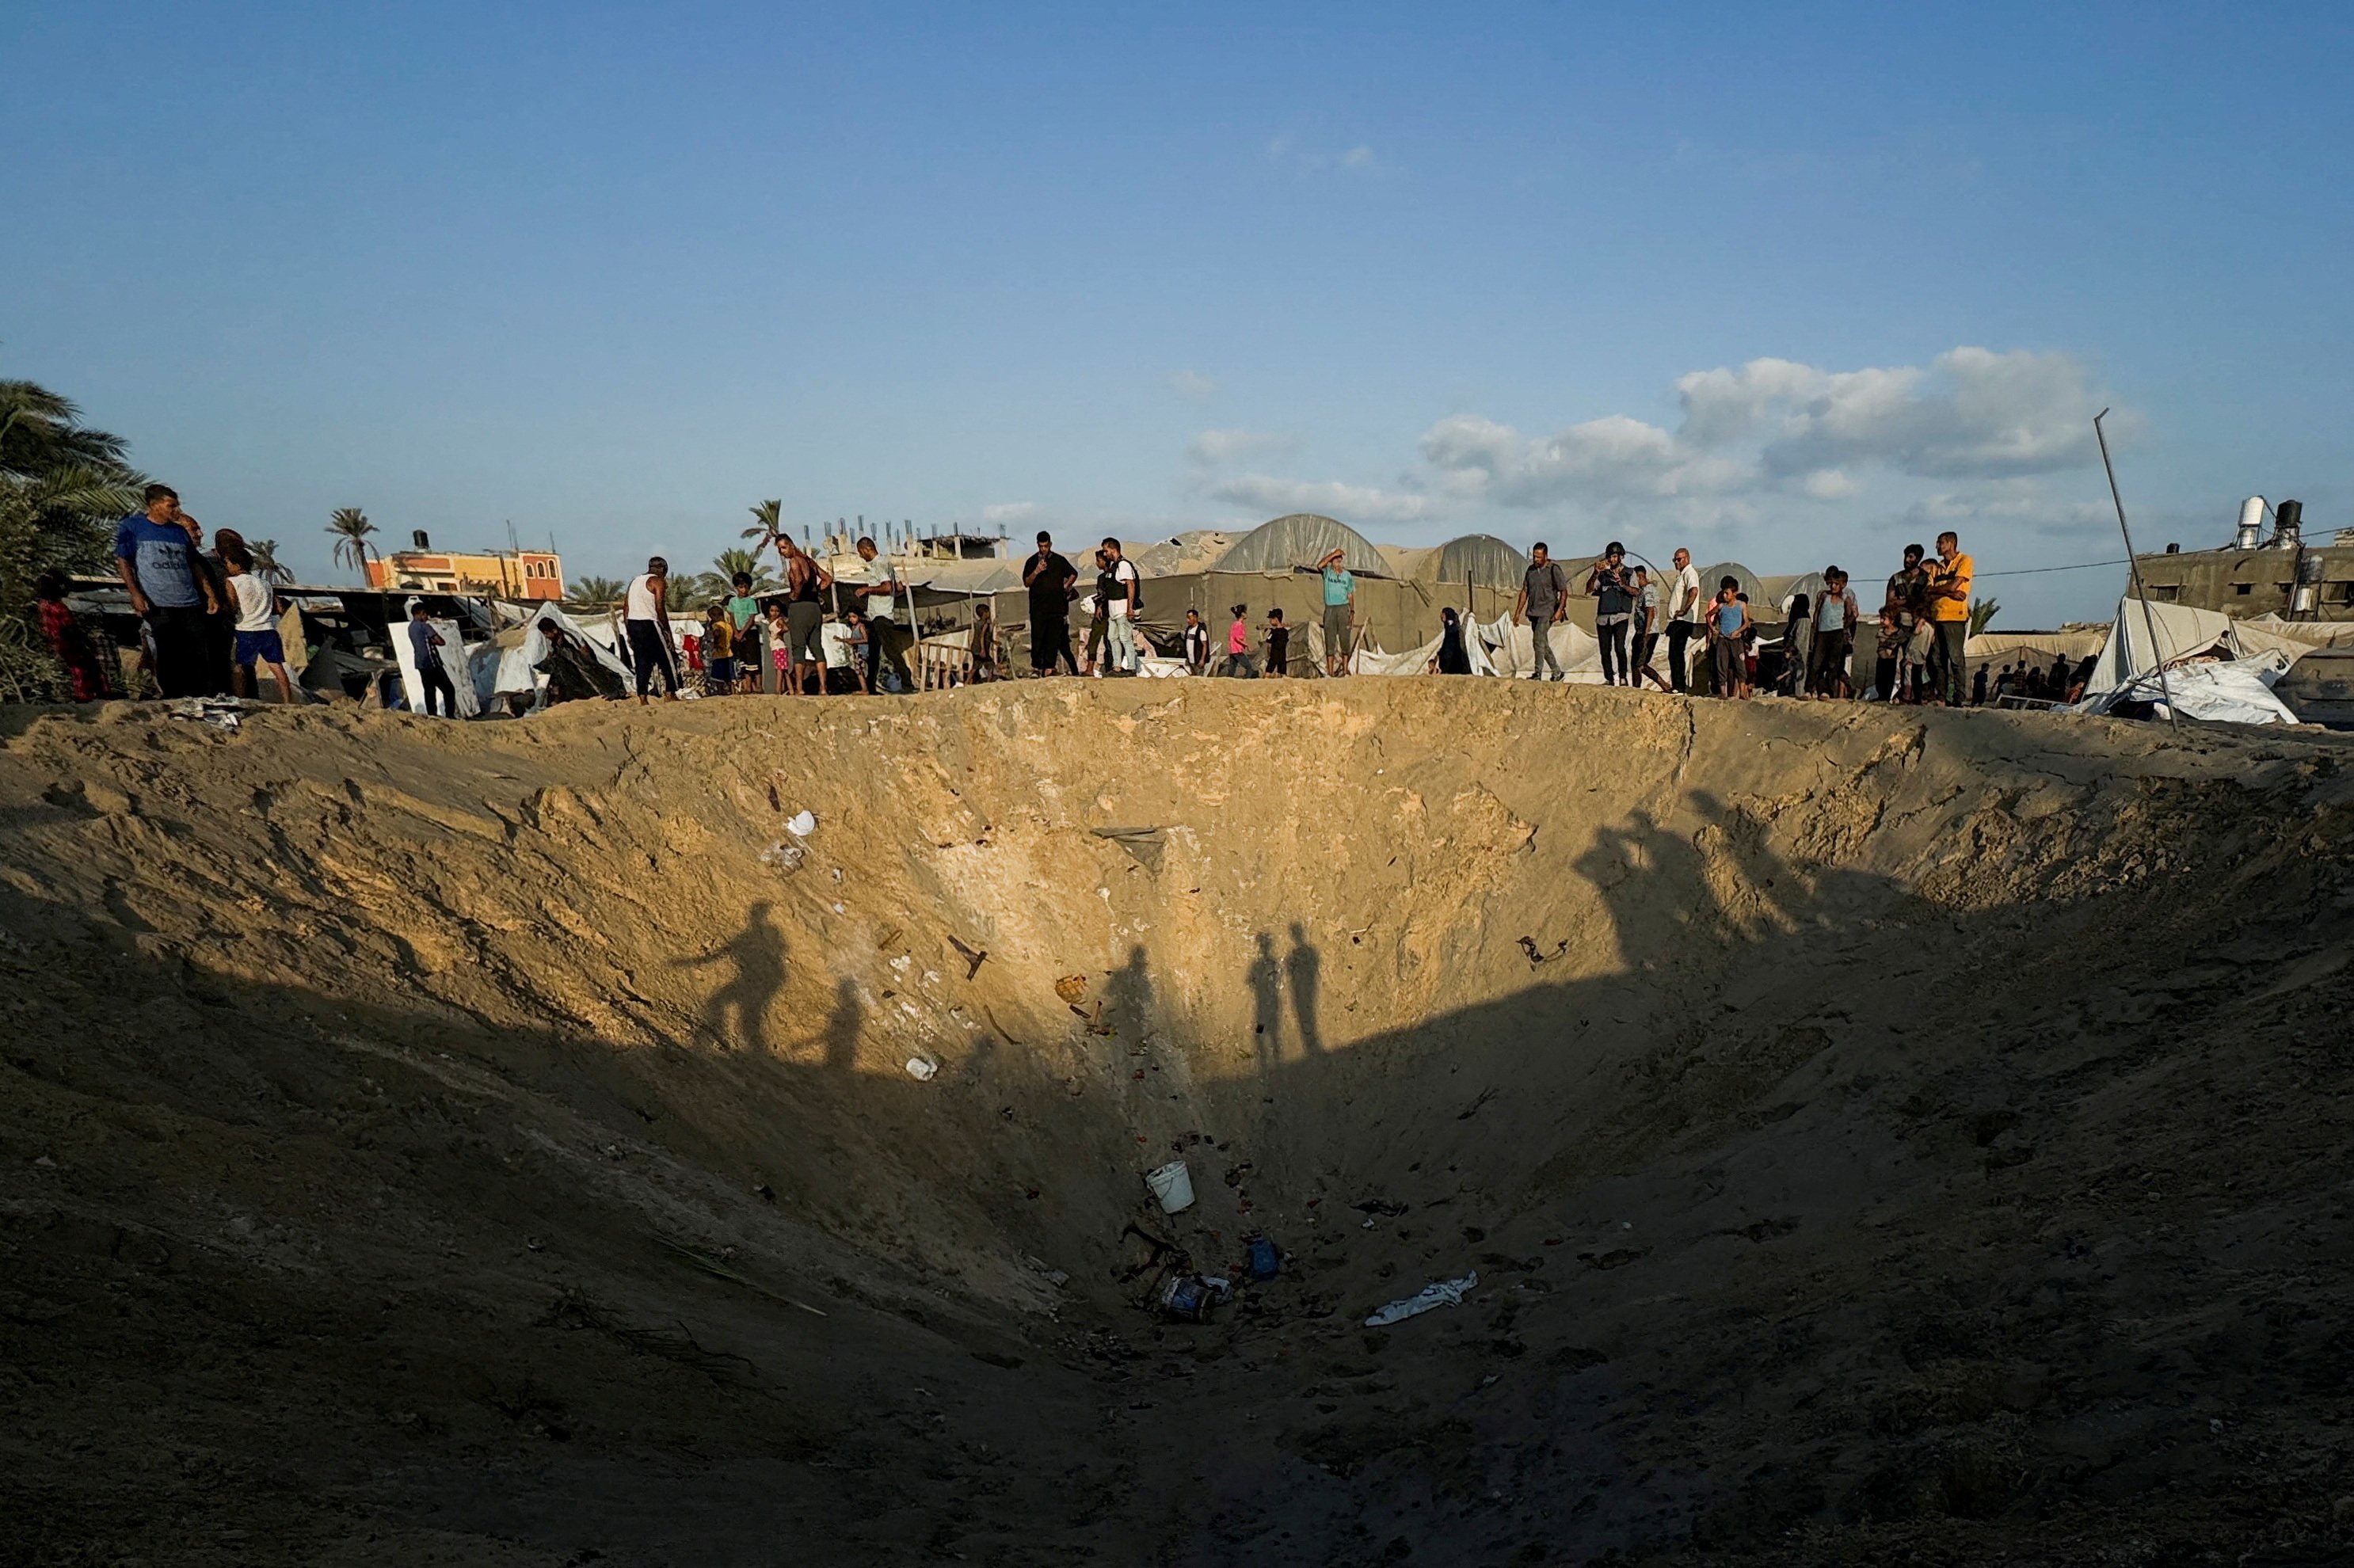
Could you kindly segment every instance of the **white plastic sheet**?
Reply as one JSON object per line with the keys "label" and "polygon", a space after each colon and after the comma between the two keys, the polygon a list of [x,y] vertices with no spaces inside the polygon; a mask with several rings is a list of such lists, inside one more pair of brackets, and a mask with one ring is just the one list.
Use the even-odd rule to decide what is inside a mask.
{"label": "white plastic sheet", "polygon": [[1456,1279],[1432,1282],[1415,1296],[1391,1302],[1377,1309],[1363,1321],[1366,1327],[1383,1327],[1438,1308],[1458,1306],[1466,1294],[1478,1284],[1478,1274],[1474,1271]]}

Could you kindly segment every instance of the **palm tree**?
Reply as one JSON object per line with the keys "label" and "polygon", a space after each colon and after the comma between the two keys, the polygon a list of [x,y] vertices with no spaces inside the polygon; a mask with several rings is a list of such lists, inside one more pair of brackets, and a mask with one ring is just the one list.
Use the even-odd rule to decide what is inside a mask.
{"label": "palm tree", "polygon": [[756,521],[756,526],[741,531],[740,537],[747,539],[765,539],[781,532],[781,500],[772,499],[759,503],[749,509]]}
{"label": "palm tree", "polygon": [[716,559],[712,575],[732,593],[733,579],[737,573],[744,573],[751,577],[755,595],[772,592],[781,586],[759,564],[756,551],[737,547],[723,550]]}
{"label": "palm tree", "polygon": [[1969,608],[1967,620],[1967,635],[1976,636],[1983,633],[1987,626],[1999,611],[1999,602],[1990,599],[1972,600]]}
{"label": "palm tree", "polygon": [[261,539],[248,541],[248,547],[257,571],[265,581],[276,587],[292,582],[294,576],[292,571],[279,562],[276,556],[277,546],[274,540]]}
{"label": "palm tree", "polygon": [[578,608],[603,610],[619,600],[625,591],[625,585],[620,580],[603,577],[592,576],[576,579],[569,599],[570,602]]}
{"label": "palm tree", "polygon": [[143,477],[127,464],[122,439],[81,425],[80,410],[69,400],[27,380],[0,381],[0,690],[14,701],[51,700],[64,690],[61,673],[31,619],[34,583],[42,571],[103,572],[109,566],[109,541],[113,522],[137,507]]}
{"label": "palm tree", "polygon": [[366,577],[367,556],[373,548],[367,537],[375,532],[375,526],[358,507],[337,508],[332,514],[327,531],[337,538],[333,554],[339,563],[348,561],[355,571]]}

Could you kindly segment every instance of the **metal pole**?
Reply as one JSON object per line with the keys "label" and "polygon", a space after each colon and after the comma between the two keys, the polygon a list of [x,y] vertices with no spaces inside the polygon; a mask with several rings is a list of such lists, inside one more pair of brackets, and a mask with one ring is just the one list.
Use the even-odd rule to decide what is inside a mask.
{"label": "metal pole", "polygon": [[2152,645],[2152,657],[2158,661],[2157,671],[2160,691],[2168,711],[2170,727],[2179,733],[2179,716],[2171,697],[2164,654],[2159,646],[2155,620],[2140,577],[2137,562],[2102,423],[2110,410],[2105,408],[2094,418],[2096,436],[2127,554],[2129,575],[2136,599],[2141,603],[2146,629]]}

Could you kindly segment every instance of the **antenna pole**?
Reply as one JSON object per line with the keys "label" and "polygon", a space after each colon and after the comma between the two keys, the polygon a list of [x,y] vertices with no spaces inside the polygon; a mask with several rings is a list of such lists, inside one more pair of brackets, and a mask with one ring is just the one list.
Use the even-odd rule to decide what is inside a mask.
{"label": "antenna pole", "polygon": [[2130,578],[2136,598],[2141,603],[2146,630],[2151,642],[2161,694],[2167,708],[2170,728],[2179,733],[2179,715],[2172,701],[2164,652],[2159,645],[2155,619],[2139,574],[2137,556],[2131,541],[2129,529],[2102,423],[2110,410],[2105,408],[2093,420],[2127,555]]}

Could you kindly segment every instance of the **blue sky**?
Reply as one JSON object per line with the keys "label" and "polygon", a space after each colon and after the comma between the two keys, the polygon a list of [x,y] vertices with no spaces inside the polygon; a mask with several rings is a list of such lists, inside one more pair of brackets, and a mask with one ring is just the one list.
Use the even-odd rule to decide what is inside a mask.
{"label": "blue sky", "polygon": [[[1482,529],[1575,555],[1611,538],[1778,571],[1843,563],[1869,580],[1906,541],[1956,526],[1985,572],[2113,558],[2120,552],[2087,420],[2113,403],[2125,493],[2145,546],[2220,542],[2243,493],[2304,498],[2312,528],[2350,525],[2353,7],[2224,5],[1592,6],[250,6],[18,4],[0,15],[13,135],[0,175],[0,369],[71,395],[207,521],[275,538],[306,579],[327,576],[327,513],[361,504],[391,541],[557,541],[571,573],[620,574],[653,548],[700,565],[770,495],[801,524],[849,514],[1145,536],[1320,509],[1404,544]],[[2121,571],[1988,578],[2010,626],[2104,612]]]}

